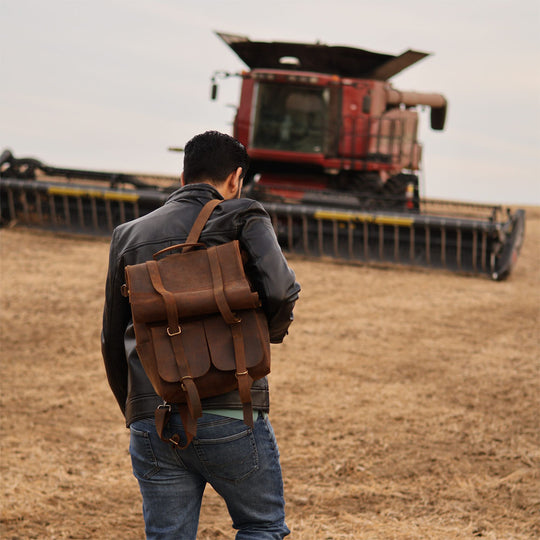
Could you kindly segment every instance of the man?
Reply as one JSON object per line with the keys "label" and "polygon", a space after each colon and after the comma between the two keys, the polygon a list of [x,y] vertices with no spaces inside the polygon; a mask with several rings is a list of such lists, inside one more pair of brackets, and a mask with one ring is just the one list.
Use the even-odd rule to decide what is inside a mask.
{"label": "man", "polygon": [[[185,145],[184,168],[181,178],[182,187],[173,193],[162,207],[147,215],[117,227],[112,235],[103,320],[102,349],[109,383],[131,430],[130,448],[133,470],[141,489],[147,539],[195,539],[203,491],[207,482],[225,499],[238,539],[280,539],[289,534],[284,518],[283,484],[276,440],[267,415],[269,408],[268,382],[265,378],[254,382],[252,390],[254,429],[249,428],[242,420],[242,404],[237,391],[202,400],[203,416],[199,418],[197,435],[187,449],[179,450],[160,439],[155,429],[154,411],[161,402],[145,374],[135,349],[135,338],[128,299],[121,295],[125,266],[150,260],[153,254],[166,247],[184,242],[201,208],[211,199],[225,199],[213,212],[199,239],[209,246],[237,239],[247,256],[245,271],[259,295],[268,322],[271,342],[280,343],[286,335],[300,288],[279,247],[268,215],[257,201],[239,198],[248,163],[246,149],[233,138],[217,132],[207,132],[196,136]],[[179,413],[173,413],[169,425],[170,433],[184,434]]]}

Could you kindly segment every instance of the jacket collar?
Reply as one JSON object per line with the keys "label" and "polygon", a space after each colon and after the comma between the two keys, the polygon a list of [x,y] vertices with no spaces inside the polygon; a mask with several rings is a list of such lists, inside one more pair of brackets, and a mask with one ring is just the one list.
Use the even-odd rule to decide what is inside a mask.
{"label": "jacket collar", "polygon": [[223,197],[215,187],[210,184],[204,183],[196,183],[192,184],[188,184],[178,189],[170,195],[165,204],[169,202],[177,201],[188,198],[194,198],[203,200],[216,199],[224,199]]}

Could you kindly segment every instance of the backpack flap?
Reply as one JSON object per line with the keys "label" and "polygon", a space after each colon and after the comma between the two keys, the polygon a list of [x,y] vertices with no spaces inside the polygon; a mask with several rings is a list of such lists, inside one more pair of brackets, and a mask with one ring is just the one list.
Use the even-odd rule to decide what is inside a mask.
{"label": "backpack flap", "polygon": [[[253,379],[258,379],[268,374],[270,370],[270,355],[269,338],[265,315],[261,311],[247,310],[236,313],[240,320],[246,359],[246,366]],[[220,371],[235,370],[235,353],[230,329],[221,316],[209,317],[204,319],[205,336],[212,363]],[[254,369],[261,364],[262,369]]]}
{"label": "backpack flap", "polygon": [[[176,253],[158,261],[159,270],[164,287],[174,296],[179,316],[184,319],[191,317],[205,315],[219,312],[213,288],[211,269],[206,250],[199,250],[186,253]],[[229,306],[234,310],[254,309],[260,306],[258,294],[252,291],[242,266],[238,240],[209,249],[215,250],[219,259],[224,288],[224,295]],[[146,263],[126,266],[126,281],[134,320],[143,323],[154,323],[168,319],[166,307],[161,296],[153,286]]]}
{"label": "backpack flap", "polygon": [[[209,351],[206,345],[205,331],[204,326],[202,321],[181,322],[181,332],[180,337],[185,357],[189,359],[189,368],[191,375],[195,378],[201,377],[207,373],[210,368],[211,363]],[[181,359],[176,358],[171,339],[163,325],[151,326],[151,332],[155,355],[158,360],[157,364],[159,376],[166,382],[176,383],[180,382],[182,378],[182,368]]]}

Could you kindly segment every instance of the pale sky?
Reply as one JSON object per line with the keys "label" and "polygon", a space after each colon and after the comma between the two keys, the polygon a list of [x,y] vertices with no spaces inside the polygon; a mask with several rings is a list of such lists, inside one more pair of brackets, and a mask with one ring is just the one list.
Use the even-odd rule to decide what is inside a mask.
{"label": "pale sky", "polygon": [[236,78],[221,83],[219,101],[209,101],[210,79],[215,70],[239,71],[247,67],[212,31],[243,34],[255,41],[323,42],[397,55],[410,48],[433,54],[390,80],[397,89],[443,93],[449,102],[446,130],[436,133],[429,128],[429,110],[421,114],[419,138],[423,145],[422,193],[428,197],[508,204],[540,204],[540,2],[536,0],[438,0],[334,0],[328,1],[312,0],[0,0],[0,150],[10,148],[17,157],[35,156],[49,165],[119,171],[180,174],[182,156],[168,151],[168,146],[181,146],[194,135],[211,128],[230,133],[239,86]]}

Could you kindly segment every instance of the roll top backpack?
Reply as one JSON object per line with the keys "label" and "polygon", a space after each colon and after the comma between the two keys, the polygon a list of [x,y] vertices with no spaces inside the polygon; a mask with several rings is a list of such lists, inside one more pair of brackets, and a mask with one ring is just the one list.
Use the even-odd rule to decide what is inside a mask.
{"label": "roll top backpack", "polygon": [[[129,297],[136,340],[136,349],[144,369],[156,392],[165,402],[155,410],[156,427],[161,438],[181,448],[187,447],[197,432],[197,420],[202,414],[201,399],[216,396],[238,389],[243,407],[244,422],[253,428],[251,390],[252,382],[265,376],[270,372],[270,345],[267,321],[261,308],[258,293],[254,291],[245,273],[238,239],[209,248],[198,239],[213,210],[222,201],[215,199],[207,203],[198,215],[185,243],[171,246],[155,253],[152,260],[125,267],[126,282],[122,293]],[[178,433],[166,438],[163,433],[172,410],[171,404],[177,404],[186,435],[186,444],[181,447]]]}

